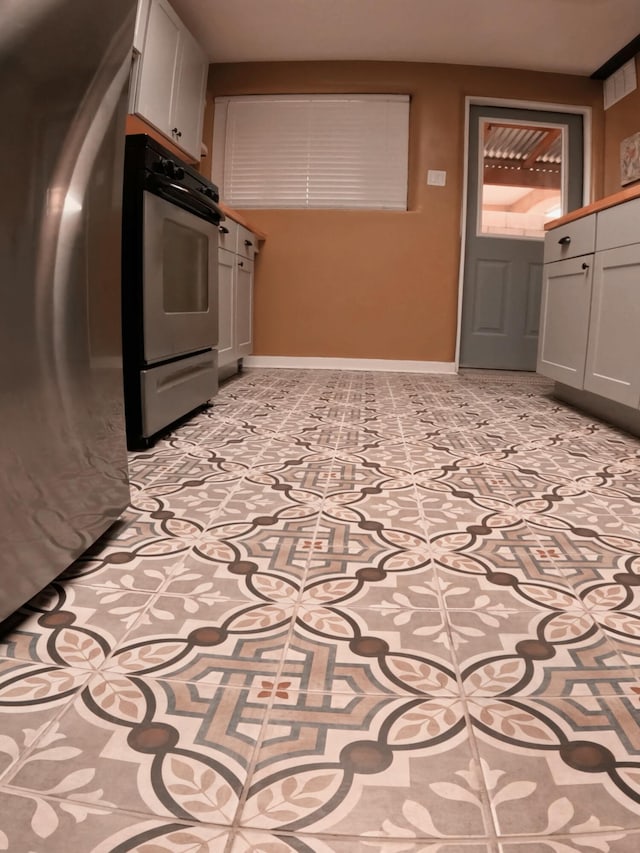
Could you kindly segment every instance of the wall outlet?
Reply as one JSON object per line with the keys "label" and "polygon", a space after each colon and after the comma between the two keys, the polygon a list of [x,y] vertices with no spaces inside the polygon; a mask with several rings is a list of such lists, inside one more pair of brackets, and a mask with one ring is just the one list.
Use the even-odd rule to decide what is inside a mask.
{"label": "wall outlet", "polygon": [[432,170],[428,170],[427,177],[427,184],[434,186],[446,186],[446,171]]}

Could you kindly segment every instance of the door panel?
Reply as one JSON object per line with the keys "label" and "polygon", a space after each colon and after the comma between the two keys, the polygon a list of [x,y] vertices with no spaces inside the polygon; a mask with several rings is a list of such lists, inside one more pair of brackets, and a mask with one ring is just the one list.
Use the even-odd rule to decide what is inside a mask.
{"label": "door panel", "polygon": [[526,303],[526,311],[524,325],[524,336],[538,339],[541,301],[543,264],[539,263],[533,263],[529,265],[529,275],[527,284]]}
{"label": "door panel", "polygon": [[475,106],[470,110],[470,135],[460,362],[463,367],[521,370],[535,370],[542,278],[544,222],[582,205],[582,116],[558,113]]}
{"label": "door panel", "polygon": [[509,281],[509,265],[504,262],[492,260],[478,259],[476,270],[476,290],[474,295],[472,327],[474,334],[505,334],[505,328]]}

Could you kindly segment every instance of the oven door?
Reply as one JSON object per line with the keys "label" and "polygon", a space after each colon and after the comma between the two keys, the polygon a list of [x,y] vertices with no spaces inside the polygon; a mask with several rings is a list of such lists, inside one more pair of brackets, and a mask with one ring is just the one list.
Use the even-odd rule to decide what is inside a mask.
{"label": "oven door", "polygon": [[216,347],[218,339],[217,280],[217,259],[218,231],[217,226],[145,190],[144,194],[143,315],[144,360],[147,365],[200,350]]}

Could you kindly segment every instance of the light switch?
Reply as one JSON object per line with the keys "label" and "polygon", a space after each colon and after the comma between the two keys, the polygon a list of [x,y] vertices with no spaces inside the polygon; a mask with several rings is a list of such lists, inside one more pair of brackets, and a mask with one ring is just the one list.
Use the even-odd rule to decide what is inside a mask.
{"label": "light switch", "polygon": [[446,186],[446,171],[432,170],[428,170],[427,179],[427,184],[435,186]]}

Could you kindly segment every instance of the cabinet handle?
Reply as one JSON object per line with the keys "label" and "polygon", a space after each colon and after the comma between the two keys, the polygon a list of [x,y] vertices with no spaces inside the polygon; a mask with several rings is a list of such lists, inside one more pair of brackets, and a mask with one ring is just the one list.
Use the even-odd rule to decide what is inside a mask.
{"label": "cabinet handle", "polygon": [[244,245],[248,247],[253,245],[252,241],[247,239],[244,240]]}
{"label": "cabinet handle", "polygon": [[181,138],[182,134],[178,129],[179,128],[175,127],[172,130],[172,135],[173,135],[178,138]]}
{"label": "cabinet handle", "polygon": [[565,235],[567,236],[564,236],[558,240],[558,243],[562,245],[566,245],[570,244],[571,240],[571,236]]}
{"label": "cabinet handle", "polygon": [[223,234],[227,234],[229,233],[229,229],[224,226],[220,225],[218,231]]}
{"label": "cabinet handle", "polygon": [[243,267],[244,265],[243,261],[239,261],[238,264],[238,266]]}
{"label": "cabinet handle", "polygon": [[582,265],[582,269],[584,270],[588,270],[589,268],[589,264],[585,262],[583,262]]}

